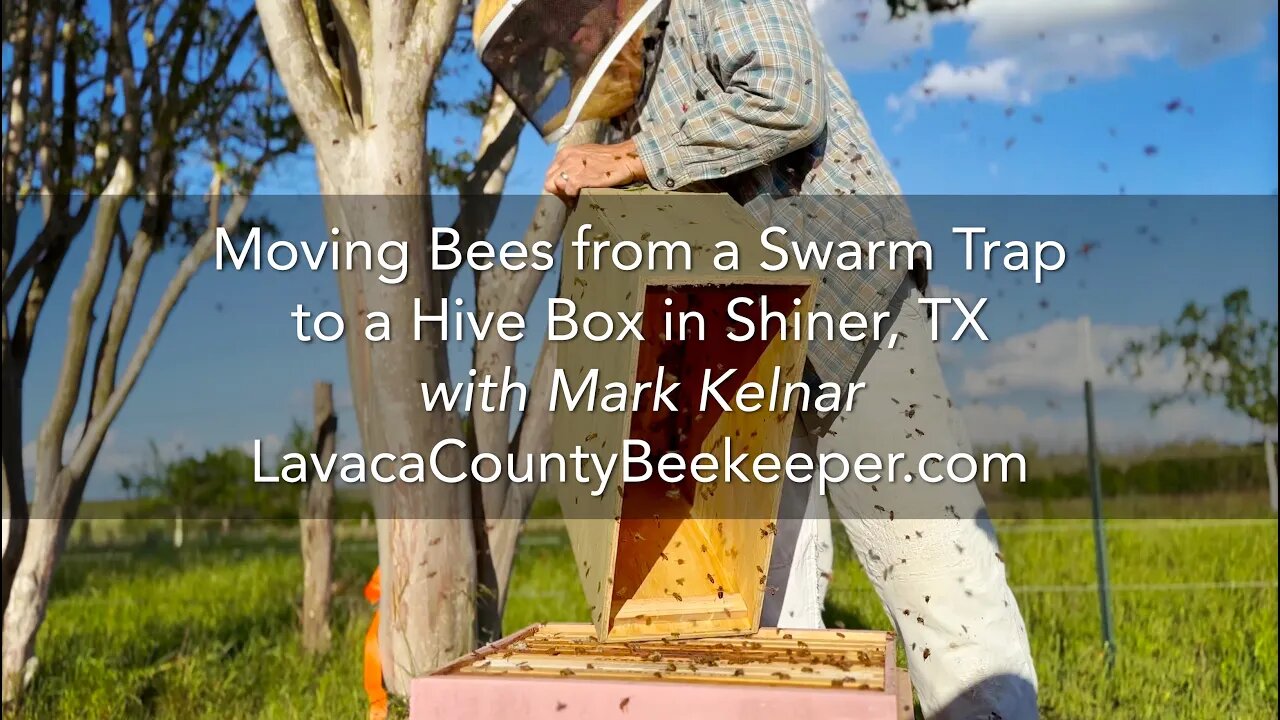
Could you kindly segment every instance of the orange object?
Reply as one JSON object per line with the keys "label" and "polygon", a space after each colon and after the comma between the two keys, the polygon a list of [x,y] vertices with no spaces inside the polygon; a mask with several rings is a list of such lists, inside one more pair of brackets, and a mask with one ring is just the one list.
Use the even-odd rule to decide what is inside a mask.
{"label": "orange object", "polygon": [[[375,610],[368,630],[365,636],[364,649],[363,686],[369,698],[369,720],[386,720],[388,712],[388,698],[383,682],[382,671],[379,654],[379,612]],[[380,599],[380,568],[377,568],[364,589],[364,597],[372,604],[377,604]]]}

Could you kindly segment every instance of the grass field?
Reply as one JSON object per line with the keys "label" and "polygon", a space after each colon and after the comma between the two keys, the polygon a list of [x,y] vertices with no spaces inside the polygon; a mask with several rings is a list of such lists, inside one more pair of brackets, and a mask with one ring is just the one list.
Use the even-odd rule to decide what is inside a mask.
{"label": "grass field", "polygon": [[[25,702],[15,713],[18,718],[360,718],[366,710],[360,684],[360,647],[371,611],[359,593],[377,561],[371,541],[340,541],[334,649],[321,659],[303,655],[297,637],[300,566],[295,544],[286,540],[192,543],[178,552],[163,543],[123,550],[72,549],[60,569],[48,618],[38,642],[39,670]],[[1129,521],[1114,521],[1108,531],[1119,653],[1109,677],[1100,647],[1090,525],[1076,521],[1044,521],[1001,525],[1003,552],[1028,625],[1040,679],[1044,718],[1265,718],[1277,713],[1277,527],[1275,521]],[[506,622],[508,632],[540,620],[582,620],[587,614],[564,535],[553,530],[527,533],[519,555]],[[888,621],[859,569],[842,549],[826,611],[829,626],[888,628]]]}

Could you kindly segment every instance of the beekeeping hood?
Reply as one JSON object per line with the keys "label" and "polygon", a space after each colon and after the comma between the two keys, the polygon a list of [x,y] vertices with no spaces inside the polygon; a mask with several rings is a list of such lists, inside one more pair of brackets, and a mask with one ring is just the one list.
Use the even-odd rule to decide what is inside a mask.
{"label": "beekeeping hood", "polygon": [[664,0],[478,0],[473,21],[474,44],[481,61],[526,117],[549,143],[562,138],[577,122],[596,119],[605,120],[624,114],[635,102],[643,81],[643,33],[665,8]]}

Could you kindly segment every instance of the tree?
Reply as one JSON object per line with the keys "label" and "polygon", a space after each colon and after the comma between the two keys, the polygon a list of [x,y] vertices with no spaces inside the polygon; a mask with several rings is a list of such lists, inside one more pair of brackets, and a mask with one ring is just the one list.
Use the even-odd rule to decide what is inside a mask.
{"label": "tree", "polygon": [[[112,0],[109,7],[88,9],[85,0],[19,0],[6,6],[4,30],[11,49],[5,62],[2,225],[3,312],[0,354],[3,396],[3,475],[10,534],[4,549],[3,687],[6,700],[16,699],[32,664],[35,636],[44,616],[52,575],[105,435],[131,392],[172,311],[196,271],[213,252],[216,226],[236,227],[243,218],[251,190],[264,168],[298,147],[300,137],[272,77],[253,11],[233,2],[202,3],[189,0]],[[33,497],[29,503],[22,457],[24,377],[50,287],[63,271],[72,244],[87,243],[87,257],[71,297],[66,334],[54,395],[37,437]],[[130,353],[122,357],[143,274],[168,245],[183,253]],[[77,407],[83,407],[82,424],[72,432]]]}
{"label": "tree", "polygon": [[[509,97],[491,85],[476,107],[484,117],[474,161],[450,164],[427,145],[427,113],[447,49],[454,46],[455,23],[461,20],[459,0],[414,3],[403,0],[297,0],[282,2],[259,0],[264,30],[292,105],[316,151],[317,170],[328,223],[341,228],[342,238],[364,240],[374,247],[401,238],[428,238],[434,218],[432,179],[457,186],[461,204],[453,226],[466,246],[487,236],[516,151],[516,140],[523,125]],[[428,483],[419,488],[397,483],[374,488],[382,585],[380,649],[388,690],[404,695],[411,678],[473,647],[477,634],[477,601],[481,606],[480,635],[494,633],[500,604],[520,522],[530,500],[518,489]],[[365,455],[431,448],[446,439],[470,440],[444,456],[447,471],[461,473],[473,451],[507,448],[512,441],[507,415],[474,419],[474,432],[465,430],[457,413],[440,410],[425,413],[414,400],[418,384],[449,381],[448,361],[438,334],[415,340],[406,332],[375,343],[352,331],[346,338],[353,403]],[[375,272],[342,270],[338,278],[346,325],[359,328],[365,312],[375,308],[394,319],[412,318],[414,299],[435,302],[449,293],[454,274],[429,266],[425,242],[410,247],[410,278],[395,286],[379,282]],[[526,310],[542,274],[527,269],[516,274],[497,271],[476,276],[478,308]],[[556,199],[547,197],[538,208],[523,241],[558,240],[566,211]],[[474,349],[480,378],[514,363],[514,346],[488,342]],[[569,143],[595,137],[598,126],[581,128]],[[547,423],[526,415],[523,427]],[[485,590],[478,593],[477,574]]]}
{"label": "tree", "polygon": [[964,7],[968,5],[970,0],[884,0],[889,7],[891,18],[897,19],[905,17],[922,9],[928,13],[951,12]]}
{"label": "tree", "polygon": [[[314,148],[327,222],[342,229],[344,238],[366,240],[374,249],[400,238],[427,238],[431,224],[429,169],[425,143],[428,92],[452,35],[459,8],[457,0],[414,2],[335,0],[264,0],[258,4],[268,44],[293,108]],[[467,523],[470,513],[465,489],[433,483],[421,489],[395,484],[375,490],[380,564],[384,588],[380,645],[391,691],[406,693],[410,677],[469,648],[473,639],[471,597],[474,581],[474,545]],[[365,342],[362,332],[351,332],[346,340],[353,400],[363,446],[369,456],[386,451],[397,457],[412,448],[430,448],[443,439],[461,435],[457,418],[445,413],[419,414],[410,400],[416,383],[448,380],[447,358],[438,334],[416,344],[403,332],[384,342]],[[414,298],[437,299],[444,295],[440,277],[427,266],[424,244],[412,243],[407,261],[412,271],[397,287],[381,283],[374,272],[343,270],[338,277],[344,317],[354,329],[371,307],[393,318],[413,317]],[[465,466],[460,452],[442,459],[455,472]]]}
{"label": "tree", "polygon": [[1159,396],[1149,404],[1152,416],[1173,403],[1181,401],[1194,402],[1210,398],[1220,399],[1228,410],[1248,418],[1263,427],[1265,458],[1274,498],[1276,484],[1273,439],[1277,423],[1276,381],[1277,375],[1277,324],[1254,313],[1247,288],[1240,288],[1225,294],[1218,309],[1189,301],[1171,327],[1160,329],[1149,338],[1130,341],[1111,367],[1136,378],[1142,375],[1144,362],[1174,352],[1182,362],[1185,372],[1182,386],[1178,391]]}
{"label": "tree", "polygon": [[146,517],[171,516],[184,519],[224,519],[253,512],[268,517],[278,515],[279,510],[271,505],[280,505],[278,493],[269,493],[243,481],[253,476],[254,458],[240,448],[230,447],[207,451],[200,457],[192,456],[166,460],[160,458],[153,445],[152,469],[133,479],[133,484],[140,489],[142,514]]}

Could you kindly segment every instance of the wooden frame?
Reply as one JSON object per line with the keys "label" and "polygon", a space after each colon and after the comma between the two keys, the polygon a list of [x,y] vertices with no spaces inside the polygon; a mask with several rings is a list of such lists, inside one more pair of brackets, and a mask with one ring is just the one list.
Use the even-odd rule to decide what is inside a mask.
{"label": "wooden frame", "polygon": [[911,687],[904,671],[896,667],[894,634],[880,631],[768,629],[740,638],[600,643],[594,637],[594,628],[587,624],[534,625],[468,655],[411,684],[410,720],[446,720],[494,717],[515,717],[595,720],[602,717],[665,720],[688,717],[776,718],[782,712],[788,716],[885,720],[912,717]]}
{"label": "wooden frame", "polygon": [[[802,377],[807,343],[774,335],[745,341],[729,340],[729,305],[737,296],[757,297],[785,315],[812,310],[817,279],[807,271],[760,269],[769,260],[759,240],[762,231],[752,217],[727,195],[585,190],[566,227],[560,296],[573,302],[579,323],[591,313],[624,314],[643,313],[643,338],[595,341],[581,336],[557,343],[557,365],[566,385],[575,389],[594,375],[599,387],[611,381],[633,385],[661,377],[680,383],[678,412],[648,405],[654,390],[624,412],[558,408],[553,414],[552,447],[563,456],[577,450],[622,458],[628,441],[646,441],[656,454],[668,452],[689,458],[699,453],[787,456],[795,411],[694,409],[706,379],[733,373],[721,387],[726,398],[745,383],[797,383]],[[758,630],[782,482],[663,482],[623,483],[623,468],[615,468],[603,493],[588,484],[564,483],[558,495],[598,639],[610,641],[745,634]],[[626,272],[611,265],[579,267],[573,244],[580,236],[594,244],[614,246],[629,241],[641,247],[660,241],[690,250],[688,266],[653,265]],[[706,322],[703,338],[668,338],[662,316],[681,310],[696,310]],[[714,261],[726,242],[737,246],[737,270],[719,269]],[[648,257],[661,261],[662,253],[657,249]]]}

